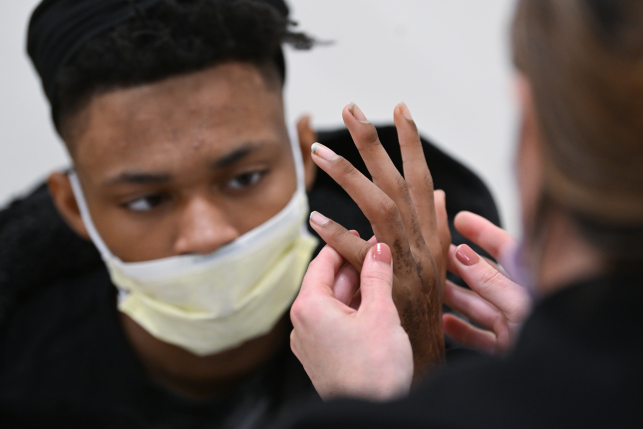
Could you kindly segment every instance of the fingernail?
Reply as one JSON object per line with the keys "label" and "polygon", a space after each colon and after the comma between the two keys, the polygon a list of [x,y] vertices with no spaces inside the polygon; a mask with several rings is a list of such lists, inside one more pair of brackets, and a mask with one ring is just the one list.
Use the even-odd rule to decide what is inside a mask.
{"label": "fingernail", "polygon": [[403,102],[400,103],[400,108],[401,112],[405,118],[412,122],[413,119],[411,113],[407,105]]}
{"label": "fingernail", "polygon": [[353,102],[351,102],[349,106],[349,110],[356,120],[363,124],[368,124],[370,123],[367,119],[364,114],[358,106]]}
{"label": "fingernail", "polygon": [[480,258],[477,253],[472,250],[468,245],[460,245],[456,251],[456,257],[463,265],[468,266],[472,266],[478,263]]}
{"label": "fingernail", "polygon": [[434,193],[435,197],[440,198],[442,203],[446,204],[446,193],[442,190],[435,190]]}
{"label": "fingernail", "polygon": [[323,145],[319,143],[314,143],[311,147],[311,149],[312,153],[323,159],[327,161],[331,161],[337,157],[337,155],[330,149]]}
{"label": "fingernail", "polygon": [[313,211],[310,216],[310,221],[315,224],[319,226],[323,226],[329,223],[329,219],[323,215],[316,211]]}
{"label": "fingernail", "polygon": [[378,243],[374,246],[374,250],[372,254],[373,258],[376,262],[380,262],[388,265],[392,265],[391,264],[392,255],[390,249],[386,244],[382,243]]}

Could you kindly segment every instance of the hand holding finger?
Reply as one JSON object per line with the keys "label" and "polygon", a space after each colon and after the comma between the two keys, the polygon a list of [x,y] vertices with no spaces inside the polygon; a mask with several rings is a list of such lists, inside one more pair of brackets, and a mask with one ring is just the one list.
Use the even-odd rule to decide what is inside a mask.
{"label": "hand holding finger", "polygon": [[346,263],[339,271],[336,276],[333,291],[336,299],[349,306],[359,288],[360,280],[360,274],[350,263]]}
{"label": "hand holding finger", "polygon": [[396,253],[394,257],[400,262],[411,259],[411,254],[403,220],[396,204],[387,194],[367,178],[348,161],[323,145],[316,143],[311,147],[313,161],[342,187],[357,204],[369,221],[379,242],[384,242],[396,247]]}
{"label": "hand holding finger", "polygon": [[[378,244],[368,254],[364,261],[360,284],[364,294],[364,302],[358,310],[352,310],[334,298],[329,299],[325,294],[314,294],[315,290],[326,290],[325,286],[307,284],[305,290],[314,291],[299,296],[293,305],[291,313],[294,328],[291,337],[291,348],[301,362],[319,394],[324,398],[336,396],[348,397],[352,396],[377,400],[389,400],[408,392],[413,374],[413,355],[408,336],[403,329],[392,299],[393,273],[390,250],[386,244]],[[313,265],[313,271],[324,268],[329,274],[336,267],[332,262],[333,252],[328,251]],[[316,276],[306,274],[304,281],[311,284],[317,281]]]}
{"label": "hand holding finger", "polygon": [[342,226],[318,212],[312,212],[310,218],[310,225],[328,245],[334,249],[341,255],[359,272],[361,272],[363,262],[368,252],[373,244],[369,241],[365,241]]}

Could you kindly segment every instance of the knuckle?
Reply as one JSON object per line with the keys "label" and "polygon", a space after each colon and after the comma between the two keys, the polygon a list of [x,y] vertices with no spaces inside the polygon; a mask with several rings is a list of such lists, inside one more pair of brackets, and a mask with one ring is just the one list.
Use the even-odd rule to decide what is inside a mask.
{"label": "knuckle", "polygon": [[365,144],[369,146],[374,145],[380,145],[379,137],[377,131],[374,126],[371,126],[359,131],[359,139]]}
{"label": "knuckle", "polygon": [[395,221],[399,220],[400,215],[397,206],[391,199],[387,197],[383,197],[379,205],[381,214],[384,219],[388,221]]}
{"label": "knuckle", "polygon": [[418,180],[409,181],[407,185],[410,191],[421,193],[426,193],[433,192],[434,187],[433,178],[430,172],[427,168],[423,168],[423,170],[418,176]]}
{"label": "knuckle", "polygon": [[372,269],[365,273],[364,272],[363,281],[370,283],[376,287],[380,287],[383,285],[387,285],[391,283],[392,279],[392,272],[382,269]]}
{"label": "knuckle", "polygon": [[426,169],[423,173],[421,177],[422,182],[424,186],[432,190],[433,190],[434,186],[434,183],[432,175],[428,169]]}
{"label": "knuckle", "polygon": [[513,306],[510,309],[510,313],[514,319],[521,321],[527,318],[530,313],[531,309],[531,299],[527,296],[522,295],[518,295]]}
{"label": "knuckle", "polygon": [[290,339],[290,345],[291,349],[296,356],[300,355],[299,354],[298,343],[298,339],[295,331],[294,330],[291,332]]}
{"label": "knuckle", "polygon": [[408,186],[406,180],[399,174],[398,173],[395,179],[395,183],[396,189],[398,194],[406,198],[408,197]]}
{"label": "knuckle", "polygon": [[302,298],[298,297],[292,305],[290,313],[291,320],[294,326],[301,325],[304,321],[304,317],[306,314],[305,308],[305,304]]}
{"label": "knuckle", "polygon": [[352,234],[346,229],[337,223],[333,223],[331,230],[331,238],[335,243],[339,243],[343,242],[348,241],[356,237]]}
{"label": "knuckle", "polygon": [[416,124],[413,122],[408,125],[411,127],[411,135],[407,135],[406,139],[400,139],[400,145],[406,148],[413,149],[419,149],[423,150],[422,141]]}
{"label": "knuckle", "polygon": [[316,268],[320,263],[319,259],[317,258],[315,258],[309,263],[308,270],[304,278],[303,282],[306,282],[307,278],[308,277],[310,273],[314,272]]}
{"label": "knuckle", "polygon": [[346,179],[353,180],[357,178],[360,174],[358,170],[347,160],[343,157],[339,157],[337,161],[340,174]]}
{"label": "knuckle", "polygon": [[491,287],[503,284],[505,278],[500,272],[496,270],[491,267],[487,267],[489,268],[483,270],[480,274],[479,279],[480,284],[486,287]]}
{"label": "knuckle", "polygon": [[357,255],[357,257],[359,261],[364,261],[366,258],[372,246],[369,244],[363,246],[358,250]]}

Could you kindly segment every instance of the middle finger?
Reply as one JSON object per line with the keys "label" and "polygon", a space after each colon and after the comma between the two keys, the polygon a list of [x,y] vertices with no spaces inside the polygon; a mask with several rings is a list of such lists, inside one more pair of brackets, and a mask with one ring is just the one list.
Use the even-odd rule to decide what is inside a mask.
{"label": "middle finger", "polygon": [[374,184],[387,194],[396,204],[401,215],[403,223],[407,233],[411,247],[418,249],[424,249],[425,245],[417,214],[410,195],[406,182],[391,160],[381,143],[374,125],[369,122],[359,107],[352,103],[343,110],[343,119],[364,162],[373,179]]}
{"label": "middle finger", "polygon": [[395,203],[387,194],[367,178],[348,161],[325,146],[315,142],[312,148],[314,162],[341,186],[357,204],[369,221],[379,242],[384,242],[392,248],[397,268],[409,268],[415,263],[411,252],[402,218]]}

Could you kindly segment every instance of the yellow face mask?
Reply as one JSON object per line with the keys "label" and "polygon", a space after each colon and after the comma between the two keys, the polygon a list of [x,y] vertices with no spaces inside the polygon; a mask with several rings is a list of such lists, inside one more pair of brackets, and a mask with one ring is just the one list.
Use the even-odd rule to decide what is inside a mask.
{"label": "yellow face mask", "polygon": [[297,190],[286,207],[273,218],[210,255],[194,255],[178,256],[145,262],[125,263],[112,254],[101,239],[92,222],[77,176],[72,172],[70,177],[75,196],[90,237],[101,253],[113,282],[119,289],[119,310],[126,314],[159,340],[176,345],[200,356],[214,354],[232,348],[269,332],[288,309],[299,290],[303,276],[318,242],[306,229],[309,207],[304,185],[303,163],[297,139],[290,137],[296,166],[298,185]]}

